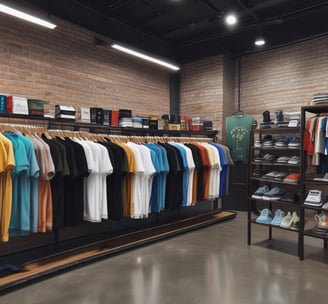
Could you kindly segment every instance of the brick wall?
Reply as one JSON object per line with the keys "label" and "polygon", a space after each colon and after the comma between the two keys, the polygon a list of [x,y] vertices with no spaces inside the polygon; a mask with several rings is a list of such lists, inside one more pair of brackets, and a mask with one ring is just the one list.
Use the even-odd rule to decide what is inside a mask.
{"label": "brick wall", "polygon": [[254,116],[259,122],[262,121],[262,112],[268,109],[271,113],[271,119],[274,119],[274,111],[280,109],[284,111],[289,111],[300,110],[300,106],[310,105],[313,94],[319,92],[328,92],[328,36],[315,39],[290,46],[247,56],[242,58],[241,63],[241,104],[244,111]]}
{"label": "brick wall", "polygon": [[15,95],[48,100],[52,106],[59,103],[67,105],[82,106],[98,106],[111,109],[127,108],[133,110],[133,114],[139,114],[144,115],[169,113],[169,72],[161,68],[127,56],[112,49],[102,49],[94,46],[93,41],[95,34],[82,28],[59,19],[55,20],[58,26],[55,30],[51,31],[32,24],[23,22],[14,18],[2,15],[0,19],[0,92],[9,95]]}
{"label": "brick wall", "polygon": [[183,114],[193,116],[199,116],[203,119],[212,120],[214,129],[221,129],[222,124],[221,120],[223,109],[223,56],[213,56],[184,65],[181,71],[180,100],[180,112]]}

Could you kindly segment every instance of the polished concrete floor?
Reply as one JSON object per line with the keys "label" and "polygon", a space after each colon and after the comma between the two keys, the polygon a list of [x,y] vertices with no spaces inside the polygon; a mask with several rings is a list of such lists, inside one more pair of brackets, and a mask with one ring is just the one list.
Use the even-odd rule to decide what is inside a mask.
{"label": "polished concrete floor", "polygon": [[310,238],[306,239],[305,261],[299,261],[296,255],[296,233],[274,229],[274,241],[266,242],[267,232],[266,227],[253,225],[253,246],[246,246],[246,213],[240,212],[235,219],[132,250],[56,276],[0,296],[0,303],[21,304],[65,304],[69,303],[84,304],[189,304],[218,304],[238,304],[259,303],[264,304],[327,303],[328,295],[326,289],[328,285],[328,276],[327,253],[322,248],[322,241]]}

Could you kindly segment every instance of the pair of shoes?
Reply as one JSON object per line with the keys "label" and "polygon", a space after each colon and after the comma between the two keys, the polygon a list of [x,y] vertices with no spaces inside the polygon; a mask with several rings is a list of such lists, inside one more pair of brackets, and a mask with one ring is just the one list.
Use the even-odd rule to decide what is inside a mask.
{"label": "pair of shoes", "polygon": [[255,158],[255,162],[264,162],[268,163],[273,162],[276,160],[277,156],[272,154],[266,154],[263,156],[259,155]]}
{"label": "pair of shoes", "polygon": [[253,193],[251,197],[255,199],[270,200],[279,200],[281,197],[283,193],[283,190],[279,187],[275,187],[270,190],[270,188],[266,185],[262,185],[264,186],[261,186]]}
{"label": "pair of shoes", "polygon": [[300,218],[295,211],[293,213],[289,212],[287,214],[282,220],[280,226],[280,227],[289,229],[298,230],[300,225]]}
{"label": "pair of shoes", "polygon": [[286,148],[288,145],[288,138],[285,136],[281,136],[277,138],[276,137],[275,144],[275,148]]}
{"label": "pair of shoes", "polygon": [[300,137],[291,137],[289,140],[288,144],[288,148],[292,149],[296,149],[300,148]]}
{"label": "pair of shoes", "polygon": [[296,165],[300,163],[300,157],[298,156],[293,156],[288,160],[288,164],[292,164]]}
{"label": "pair of shoes", "polygon": [[282,157],[278,157],[276,161],[278,163],[289,163],[287,162],[291,159],[290,158],[289,156],[280,156]]}
{"label": "pair of shoes", "polygon": [[283,210],[279,209],[278,208],[275,212],[275,215],[271,223],[271,225],[277,226],[281,226],[280,225],[282,221],[285,216],[285,212]]}
{"label": "pair of shoes", "polygon": [[266,185],[262,185],[264,186],[261,186],[253,193],[251,197],[255,199],[262,199],[264,194],[270,190],[270,188]]}
{"label": "pair of shoes", "polygon": [[311,206],[318,207],[322,206],[322,194],[321,190],[309,190],[308,194],[304,202],[305,205],[309,205]]}
{"label": "pair of shoes", "polygon": [[292,173],[290,174],[283,179],[283,182],[288,183],[294,184],[298,184],[300,179],[300,174],[298,173]]}
{"label": "pair of shoes", "polygon": [[277,171],[272,171],[270,172],[269,172],[262,176],[263,179],[274,180],[279,181],[283,181],[284,179],[288,174],[289,173]]}
{"label": "pair of shoes", "polygon": [[261,148],[262,148],[262,140],[256,140],[254,143],[254,147]]}
{"label": "pair of shoes", "polygon": [[299,197],[296,193],[289,191],[285,191],[287,192],[283,193],[282,198],[281,196],[280,201],[291,203],[297,203],[299,199]]}
{"label": "pair of shoes", "polygon": [[262,210],[260,214],[256,219],[257,224],[258,223],[267,224],[271,224],[272,220],[272,214],[270,209],[266,208]]}
{"label": "pair of shoes", "polygon": [[264,200],[279,200],[281,197],[283,193],[283,191],[280,187],[276,186],[267,192],[265,192],[262,198]]}

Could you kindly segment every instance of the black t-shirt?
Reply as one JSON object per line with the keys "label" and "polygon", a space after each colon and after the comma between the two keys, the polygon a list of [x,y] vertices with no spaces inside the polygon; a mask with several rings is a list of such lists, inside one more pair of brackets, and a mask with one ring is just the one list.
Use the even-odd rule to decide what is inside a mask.
{"label": "black t-shirt", "polygon": [[123,185],[125,178],[128,173],[128,167],[127,158],[124,150],[116,144],[108,142],[101,142],[107,149],[110,157],[113,168],[113,173],[107,176],[107,198],[108,210],[109,218],[115,220],[121,220],[123,216]]}
{"label": "black t-shirt", "polygon": [[172,210],[180,208],[182,201],[183,174],[183,163],[181,155],[178,149],[172,145],[159,143],[163,147],[166,149],[168,161],[170,169],[169,173],[167,175],[166,191],[165,202],[165,210]]}
{"label": "black t-shirt", "polygon": [[195,165],[195,168],[197,176],[197,198],[196,196],[197,201],[199,201],[203,199],[204,195],[204,181],[203,166],[200,152],[198,148],[194,145],[190,144],[186,144],[186,146],[190,148],[192,151],[192,153]]}
{"label": "black t-shirt", "polygon": [[72,180],[71,185],[72,186],[70,198],[71,200],[71,204],[65,206],[65,225],[79,225],[83,224],[84,210],[84,180],[89,174],[88,170],[88,166],[84,149],[80,144],[74,141],[69,138],[65,138],[65,141],[70,144],[73,150],[74,159],[77,173],[76,177]]}
{"label": "black t-shirt", "polygon": [[[55,176],[51,180],[52,203],[53,223],[53,229],[55,230],[64,226],[64,194],[63,171],[63,163],[62,154],[59,145],[61,145],[53,140],[49,140],[44,135],[42,138],[48,145],[50,149],[51,156],[55,166]],[[66,149],[63,145],[61,149]]]}

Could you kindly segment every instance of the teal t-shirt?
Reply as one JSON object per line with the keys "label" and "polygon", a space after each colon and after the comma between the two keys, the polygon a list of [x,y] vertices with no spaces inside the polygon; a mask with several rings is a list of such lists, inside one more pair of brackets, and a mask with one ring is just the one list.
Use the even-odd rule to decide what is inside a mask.
{"label": "teal t-shirt", "polygon": [[250,134],[253,119],[251,115],[244,115],[237,116],[231,116],[226,118],[226,145],[230,148],[231,156],[234,161],[241,161],[248,162],[248,161]]}

